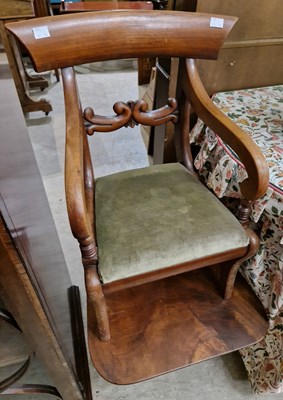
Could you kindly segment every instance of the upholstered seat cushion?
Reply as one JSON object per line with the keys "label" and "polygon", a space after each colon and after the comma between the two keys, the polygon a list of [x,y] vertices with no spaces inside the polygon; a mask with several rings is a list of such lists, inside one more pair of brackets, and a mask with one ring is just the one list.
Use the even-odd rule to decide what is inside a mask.
{"label": "upholstered seat cushion", "polygon": [[141,169],[127,171],[96,179],[95,211],[96,217],[96,230],[98,249],[99,272],[104,283],[108,283],[114,281],[185,262],[237,248],[248,246],[248,238],[245,231],[235,217],[222,205],[220,201],[181,165],[176,163],[146,167]]}

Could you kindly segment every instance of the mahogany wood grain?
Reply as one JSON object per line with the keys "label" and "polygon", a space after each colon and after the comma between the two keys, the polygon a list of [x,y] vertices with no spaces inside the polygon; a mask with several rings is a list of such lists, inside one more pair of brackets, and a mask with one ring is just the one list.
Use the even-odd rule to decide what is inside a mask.
{"label": "mahogany wood grain", "polygon": [[153,3],[150,1],[96,1],[92,2],[85,1],[81,2],[74,2],[76,3],[68,2],[64,2],[64,4],[60,6],[60,14],[82,12],[98,11],[107,10],[121,9],[152,10],[153,8]]}
{"label": "mahogany wood grain", "polygon": [[[211,15],[194,13],[147,10],[137,11],[121,10],[119,11],[81,13],[36,19],[8,24],[7,29],[13,33],[25,46],[29,52],[36,70],[40,72],[89,62],[127,58],[152,57],[160,56],[167,57],[187,57],[216,59],[220,48],[229,32],[237,20],[237,18],[225,16],[223,29],[210,28],[210,21]],[[51,36],[39,40],[35,40],[32,29],[44,25],[48,27]]]}
{"label": "mahogany wood grain", "polygon": [[[98,11],[119,9],[138,10],[153,10],[153,3],[149,1],[101,1],[87,2],[86,1],[73,3],[71,2],[61,2],[60,9],[60,14],[66,14],[79,12],[83,12]],[[151,58],[138,58],[138,77],[139,85],[145,84],[149,83],[149,80],[152,66],[155,62],[155,58],[153,63]]]}
{"label": "mahogany wood grain", "polygon": [[100,374],[107,380],[114,383],[123,384],[133,383],[202,361],[220,354],[231,352],[261,339],[267,330],[267,323],[265,313],[259,301],[242,279],[237,280],[233,296],[230,300],[224,300],[218,290],[218,285],[214,282],[209,270],[198,270],[182,275],[165,279],[115,293],[107,294],[106,298],[109,309],[109,315],[111,330],[111,340],[107,342],[102,342],[97,338],[94,318],[90,307],[88,314],[89,340],[89,347],[93,363]]}

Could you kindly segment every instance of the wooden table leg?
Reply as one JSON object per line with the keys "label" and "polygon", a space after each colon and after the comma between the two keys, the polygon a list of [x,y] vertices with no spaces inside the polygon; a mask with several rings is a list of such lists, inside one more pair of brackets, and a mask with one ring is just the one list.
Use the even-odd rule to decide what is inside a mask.
{"label": "wooden table leg", "polygon": [[[156,81],[155,88],[154,109],[157,109],[165,105],[168,99],[169,89],[170,73],[171,63],[171,59],[160,58],[156,64]],[[166,133],[166,128],[163,123],[163,125],[156,126],[151,130],[149,146],[149,152],[153,157],[153,164],[162,164],[164,161],[164,153]]]}

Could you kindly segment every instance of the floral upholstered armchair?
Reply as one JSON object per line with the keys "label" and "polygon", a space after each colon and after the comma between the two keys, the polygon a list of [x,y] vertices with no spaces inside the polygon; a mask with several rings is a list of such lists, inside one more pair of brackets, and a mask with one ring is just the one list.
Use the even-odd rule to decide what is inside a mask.
{"label": "floral upholstered armchair", "polygon": [[[227,116],[248,133],[264,154],[268,164],[270,177],[267,193],[253,204],[251,218],[259,233],[261,242],[259,250],[253,258],[246,262],[245,266],[241,271],[251,285],[264,306],[269,318],[269,329],[264,339],[258,343],[241,351],[255,392],[283,392],[282,364],[283,360],[283,344],[282,340],[283,324],[283,85],[276,86],[237,90],[218,93],[213,96],[213,101]],[[218,136],[216,132],[206,126],[200,118],[192,131],[191,142],[199,146],[199,150],[195,159],[194,164],[199,174],[213,192],[220,198],[241,198],[241,192],[239,184],[247,177],[245,168],[231,148]]]}

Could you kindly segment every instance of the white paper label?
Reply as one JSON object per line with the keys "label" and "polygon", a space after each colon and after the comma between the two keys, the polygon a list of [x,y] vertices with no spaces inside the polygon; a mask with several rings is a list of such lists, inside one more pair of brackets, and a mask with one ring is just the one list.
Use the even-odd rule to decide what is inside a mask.
{"label": "white paper label", "polygon": [[39,26],[41,27],[36,27],[32,29],[34,34],[35,39],[39,39],[43,38],[50,37],[50,34],[47,26]]}
{"label": "white paper label", "polygon": [[222,29],[224,25],[224,19],[222,18],[211,17],[210,23],[210,27],[218,28]]}

